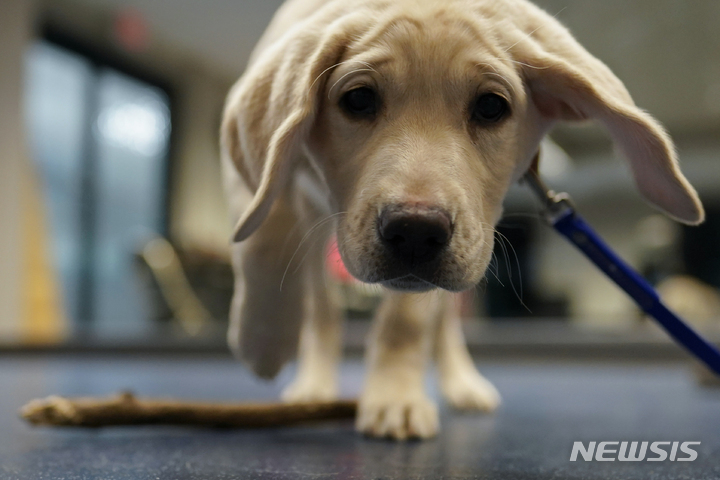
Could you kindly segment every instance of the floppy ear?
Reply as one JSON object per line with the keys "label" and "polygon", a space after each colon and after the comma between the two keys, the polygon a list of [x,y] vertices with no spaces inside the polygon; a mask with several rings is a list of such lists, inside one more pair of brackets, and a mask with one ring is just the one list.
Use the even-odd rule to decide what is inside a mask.
{"label": "floppy ear", "polygon": [[524,25],[530,32],[520,31],[507,51],[521,68],[532,98],[548,129],[556,120],[575,120],[594,119],[606,127],[615,145],[628,160],[637,186],[646,199],[673,218],[686,224],[698,224],[704,220],[704,211],[696,192],[680,171],[673,143],[660,124],[648,114],[636,106],[621,81],[600,61],[587,52],[558,22],[543,12],[537,12],[535,25]]}
{"label": "floppy ear", "polygon": [[302,24],[266,50],[232,89],[226,102],[221,131],[221,154],[229,156],[248,186],[254,191],[254,197],[235,227],[233,239],[236,243],[244,240],[257,229],[270,212],[274,201],[283,190],[300,155],[301,147],[314,120],[318,96],[325,84],[324,75],[339,59],[352,32],[347,18],[321,30]]}

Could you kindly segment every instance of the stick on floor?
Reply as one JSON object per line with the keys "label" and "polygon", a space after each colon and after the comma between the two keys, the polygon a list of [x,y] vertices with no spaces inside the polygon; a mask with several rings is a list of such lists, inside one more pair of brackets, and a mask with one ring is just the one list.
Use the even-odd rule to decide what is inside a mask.
{"label": "stick on floor", "polygon": [[21,417],[34,425],[59,426],[92,427],[132,425],[180,425],[204,427],[247,428],[285,426],[311,422],[353,418],[358,404],[353,400],[289,404],[279,403],[240,403],[236,404],[193,402],[159,399],[139,399],[130,393],[122,393],[112,397],[102,398],[68,398],[53,396],[43,399],[32,400],[21,409]]}

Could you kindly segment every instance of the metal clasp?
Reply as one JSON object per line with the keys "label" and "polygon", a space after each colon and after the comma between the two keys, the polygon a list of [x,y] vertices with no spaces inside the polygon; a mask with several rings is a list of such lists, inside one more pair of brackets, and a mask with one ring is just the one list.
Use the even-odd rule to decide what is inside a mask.
{"label": "metal clasp", "polygon": [[524,175],[523,179],[528,185],[534,194],[539,198],[543,205],[544,215],[548,222],[553,225],[560,219],[575,212],[575,208],[570,196],[564,192],[557,193],[548,187],[543,181],[535,168],[532,168]]}

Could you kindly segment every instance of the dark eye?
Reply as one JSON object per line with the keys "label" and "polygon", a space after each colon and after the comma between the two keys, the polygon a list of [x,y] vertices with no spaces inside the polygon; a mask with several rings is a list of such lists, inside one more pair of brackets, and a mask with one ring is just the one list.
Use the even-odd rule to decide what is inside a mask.
{"label": "dark eye", "polygon": [[478,122],[486,123],[489,122],[498,122],[507,112],[509,107],[507,101],[502,97],[496,94],[488,93],[490,94],[484,94],[478,97],[472,109],[472,119]]}
{"label": "dark eye", "polygon": [[349,91],[343,95],[340,102],[341,106],[349,113],[356,116],[368,116],[373,115],[377,112],[378,102],[376,93],[370,87],[361,87]]}

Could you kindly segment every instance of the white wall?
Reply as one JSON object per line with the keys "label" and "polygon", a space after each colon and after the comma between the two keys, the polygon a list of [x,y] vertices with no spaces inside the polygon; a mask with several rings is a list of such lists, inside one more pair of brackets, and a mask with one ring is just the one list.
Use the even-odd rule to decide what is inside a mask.
{"label": "white wall", "polygon": [[182,76],[182,95],[178,100],[178,116],[176,140],[177,153],[173,167],[173,195],[171,205],[171,236],[183,246],[200,248],[224,254],[228,252],[230,236],[230,226],[227,206],[220,179],[219,144],[219,119],[228,84],[213,79],[202,73],[193,72]]}

